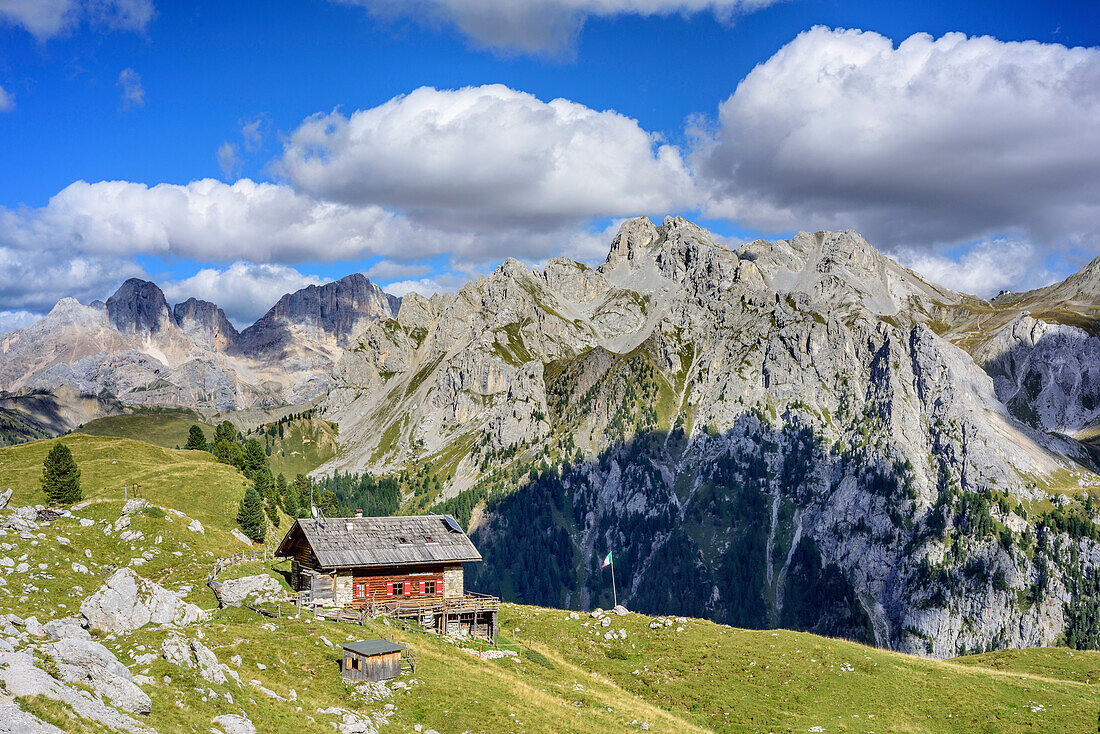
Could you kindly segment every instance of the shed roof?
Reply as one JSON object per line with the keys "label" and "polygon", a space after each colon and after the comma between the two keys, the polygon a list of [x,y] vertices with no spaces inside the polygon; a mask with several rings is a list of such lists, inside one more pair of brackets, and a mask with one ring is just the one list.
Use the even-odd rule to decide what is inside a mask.
{"label": "shed roof", "polygon": [[404,651],[405,646],[382,639],[367,640],[351,642],[342,645],[343,649],[348,650],[361,655],[370,656],[394,653]]}
{"label": "shed roof", "polygon": [[481,555],[452,517],[444,515],[417,516],[299,519],[289,530],[276,551],[277,556],[290,555],[289,546],[299,537],[305,538],[322,568],[410,565],[437,563],[459,563],[483,560]]}

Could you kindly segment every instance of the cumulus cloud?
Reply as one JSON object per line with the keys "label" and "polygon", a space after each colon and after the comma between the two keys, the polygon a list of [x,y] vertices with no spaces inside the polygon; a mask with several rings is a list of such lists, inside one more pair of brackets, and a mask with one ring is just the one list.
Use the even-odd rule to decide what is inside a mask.
{"label": "cumulus cloud", "polygon": [[86,22],[95,27],[118,30],[140,32],[145,30],[155,14],[152,0],[0,0],[0,20],[22,27],[41,41],[64,34],[82,22]]}
{"label": "cumulus cloud", "polygon": [[370,280],[382,281],[413,278],[424,275],[432,271],[432,267],[426,264],[404,263],[398,263],[387,260],[381,260],[363,272]]}
{"label": "cumulus cloud", "polygon": [[961,292],[984,297],[992,297],[1002,290],[1025,290],[1045,286],[1059,278],[1043,265],[1042,252],[1030,243],[1012,239],[998,239],[976,243],[954,256],[912,249],[905,249],[891,253],[898,261],[933,282]]}
{"label": "cumulus cloud", "polygon": [[123,258],[107,256],[91,256],[62,249],[26,250],[0,245],[0,311],[23,310],[40,314],[48,312],[62,297],[74,297],[84,303],[104,297],[114,291],[123,280],[130,277],[145,277],[145,272],[138,264]]}
{"label": "cumulus cloud", "polygon": [[117,84],[121,89],[121,93],[123,109],[128,109],[132,107],[143,106],[144,104],[145,91],[139,74],[133,68],[126,68],[121,71],[118,77]]}
{"label": "cumulus cloud", "polygon": [[238,261],[225,268],[203,268],[191,277],[161,284],[168,300],[173,303],[181,302],[191,297],[214,302],[223,309],[230,320],[239,329],[246,327],[264,314],[283,295],[324,281],[316,275],[306,275],[291,267],[273,264],[260,264]]}
{"label": "cumulus cloud", "polygon": [[570,51],[587,18],[628,15],[645,16],[679,14],[686,15],[709,11],[721,20],[729,21],[738,14],[773,4],[776,0],[424,0],[334,0],[343,4],[363,6],[380,17],[407,17],[417,20],[427,20],[455,27],[479,46],[514,52],[558,55]]}
{"label": "cumulus cloud", "polygon": [[15,106],[14,97],[1,86],[0,87],[0,112],[6,112],[12,110]]}
{"label": "cumulus cloud", "polygon": [[297,193],[287,186],[242,179],[230,185],[208,178],[183,185],[161,184],[152,187],[128,181],[75,182],[50,199],[44,208],[0,209],[0,244],[31,250],[63,248],[88,253],[127,255],[138,253],[176,256],[210,262],[227,262],[238,259],[265,262],[331,261],[377,255],[419,259],[448,250],[450,241],[431,231],[412,225],[402,217],[375,206],[357,207],[322,201]]}
{"label": "cumulus cloud", "polygon": [[713,130],[696,130],[698,145],[693,157],[696,179],[710,187],[709,216],[722,216],[765,231],[852,227],[885,246],[975,241],[1012,231],[1035,243],[1097,244],[1100,240],[1100,80],[1100,50],[1030,42],[1017,43],[951,33],[938,39],[918,33],[897,46],[877,33],[816,27],[803,33],[752,71],[721,106]]}
{"label": "cumulus cloud", "polygon": [[26,328],[40,318],[40,315],[24,310],[0,310],[0,335],[13,331]]}
{"label": "cumulus cloud", "polygon": [[290,135],[279,167],[297,189],[320,197],[349,204],[377,204],[403,211],[412,218],[438,227],[469,231],[471,225],[549,229],[596,216],[625,216],[641,211],[665,211],[692,198],[692,181],[677,149],[641,128],[636,121],[613,111],[599,112],[562,98],[547,102],[500,85],[448,90],[424,87],[376,107],[346,116],[338,112],[312,117]]}

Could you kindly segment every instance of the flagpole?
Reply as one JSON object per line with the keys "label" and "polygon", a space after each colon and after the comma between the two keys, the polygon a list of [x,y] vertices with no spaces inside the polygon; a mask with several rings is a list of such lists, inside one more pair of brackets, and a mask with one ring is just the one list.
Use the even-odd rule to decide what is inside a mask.
{"label": "flagpole", "polygon": [[612,555],[611,560],[611,570],[612,580],[613,596],[614,606],[618,607],[617,602],[617,591],[615,586],[614,563],[613,554],[608,555]]}

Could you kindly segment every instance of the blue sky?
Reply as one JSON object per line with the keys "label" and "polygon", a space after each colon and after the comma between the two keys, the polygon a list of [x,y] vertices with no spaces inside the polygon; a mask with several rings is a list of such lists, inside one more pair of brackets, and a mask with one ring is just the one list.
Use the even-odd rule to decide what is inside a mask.
{"label": "blue sky", "polygon": [[982,294],[1045,284],[1100,253],[1100,14],[1095,3],[916,3],[706,0],[548,0],[532,5],[503,0],[188,2],[160,0],[0,0],[0,267],[0,330],[27,323],[61,297],[104,298],[130,274],[156,279],[173,300],[193,295],[219,302],[240,325],[260,315],[283,291],[360,270],[395,291],[451,289],[513,254],[533,264],[558,255],[600,260],[619,219],[636,214],[685,214],[736,244],[740,238],[786,236],[800,229],[854,227],[880,248],[939,282]]}

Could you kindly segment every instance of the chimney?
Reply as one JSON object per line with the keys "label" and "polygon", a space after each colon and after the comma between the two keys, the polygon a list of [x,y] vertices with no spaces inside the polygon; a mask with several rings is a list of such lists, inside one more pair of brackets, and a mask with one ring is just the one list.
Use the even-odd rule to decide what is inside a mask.
{"label": "chimney", "polygon": [[351,523],[346,523],[346,530],[348,534],[351,534],[353,529],[353,524]]}
{"label": "chimney", "polygon": [[362,518],[363,516],[363,512],[361,509],[357,509],[355,513],[355,517],[358,518]]}

